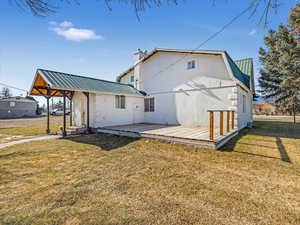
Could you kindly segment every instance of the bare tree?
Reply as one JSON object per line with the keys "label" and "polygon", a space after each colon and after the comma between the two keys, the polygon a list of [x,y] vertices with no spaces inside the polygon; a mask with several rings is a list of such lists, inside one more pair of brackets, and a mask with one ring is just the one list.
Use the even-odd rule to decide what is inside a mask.
{"label": "bare tree", "polygon": [[4,97],[11,97],[12,95],[11,90],[9,88],[5,87],[3,87],[1,92],[1,96]]}
{"label": "bare tree", "polygon": [[[29,9],[33,15],[38,16],[46,16],[50,13],[54,13],[59,7],[57,0],[8,0],[13,2],[16,6],[24,10]],[[245,3],[247,7],[251,6],[251,16],[256,15],[260,15],[260,22],[267,24],[270,17],[271,12],[276,12],[282,0],[249,0]],[[164,4],[178,4],[180,0],[102,0],[102,3],[111,11],[110,3],[115,2],[131,4],[132,5],[137,16],[143,11],[147,8],[154,6],[158,7]],[[81,0],[61,0],[58,2],[63,2],[79,4]],[[215,4],[221,0],[207,0]]]}

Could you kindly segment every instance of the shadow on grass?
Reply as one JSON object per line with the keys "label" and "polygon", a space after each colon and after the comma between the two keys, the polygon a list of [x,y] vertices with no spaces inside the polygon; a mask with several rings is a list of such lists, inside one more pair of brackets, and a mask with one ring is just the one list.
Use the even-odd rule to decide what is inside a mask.
{"label": "shadow on grass", "polygon": [[133,138],[121,136],[106,134],[90,134],[90,135],[70,136],[65,138],[65,139],[80,143],[94,145],[99,147],[103,150],[108,151],[120,148],[138,140],[137,138]]}
{"label": "shadow on grass", "polygon": [[287,152],[286,149],[282,143],[281,139],[278,137],[276,137],[276,141],[277,147],[279,151],[280,155],[282,161],[291,163],[290,157],[289,157]]}
{"label": "shadow on grass", "polygon": [[[220,149],[220,151],[235,152],[252,156],[257,156],[266,158],[279,159],[285,162],[292,163],[290,158],[285,147],[282,142],[281,138],[287,138],[300,139],[300,124],[294,124],[291,122],[264,121],[255,121],[253,128],[249,129],[244,129],[240,131],[239,135],[230,140],[229,142]],[[247,140],[242,142],[241,141],[245,135],[252,135],[271,137],[275,138],[275,141],[264,140],[264,142],[272,143],[277,145],[274,147],[264,145],[260,145],[259,142],[255,143],[247,143]],[[250,152],[242,150],[236,150],[238,145],[243,145],[248,146],[252,148],[261,148],[269,150],[269,151],[276,150],[279,152],[281,158],[277,157],[270,156],[263,154]],[[247,149],[246,147],[242,149]]]}
{"label": "shadow on grass", "polygon": [[300,139],[300,123],[298,123],[294,124],[293,122],[265,121],[256,121],[255,120],[253,129],[250,130],[249,133],[255,135],[266,136],[270,137],[289,138]]}

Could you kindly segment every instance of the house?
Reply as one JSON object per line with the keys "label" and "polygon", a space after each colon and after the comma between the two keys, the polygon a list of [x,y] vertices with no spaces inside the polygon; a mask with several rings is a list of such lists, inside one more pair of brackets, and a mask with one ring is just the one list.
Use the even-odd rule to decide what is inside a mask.
{"label": "house", "polygon": [[266,102],[265,100],[258,98],[254,98],[253,101],[253,114],[256,115],[276,115],[280,114],[279,110],[276,108],[275,104],[273,104],[270,102]]}
{"label": "house", "polygon": [[24,97],[18,96],[14,96],[16,97],[10,97],[0,98],[0,119],[12,118],[33,117],[37,115],[37,101],[33,98],[29,96]]}
{"label": "house", "polygon": [[[252,99],[254,94],[253,65],[252,59],[241,60],[234,62],[226,51],[199,51],[171,49],[155,49],[149,53],[140,50],[134,54],[135,60],[134,65],[118,76],[116,82],[109,81],[46,70],[38,69],[30,91],[31,95],[58,96],[66,96],[72,99],[72,125],[80,127],[85,126],[89,128],[99,128],[101,132],[116,130],[120,133],[120,126],[125,126],[139,124],[154,124],[162,126],[181,126],[193,128],[202,127],[207,131],[210,126],[210,140],[213,127],[220,130],[219,136],[223,136],[223,119],[227,117],[227,129],[229,133],[229,119],[231,119],[232,129],[237,131],[252,123]],[[139,133],[153,128],[146,127],[136,130],[135,126],[131,132]],[[130,131],[130,127],[124,128],[124,132]],[[187,131],[184,137],[190,137]]]}
{"label": "house", "polygon": [[139,52],[134,54],[137,56],[135,65],[117,77],[117,82],[133,85],[137,90],[142,90],[147,94],[145,102],[151,101],[155,102],[153,112],[144,112],[144,122],[150,123],[169,124],[178,124],[192,126],[204,126],[208,124],[209,118],[207,110],[213,110],[228,109],[237,111],[237,121],[238,129],[242,129],[250,122],[252,122],[252,97],[254,92],[253,65],[251,59],[239,60],[238,65],[249,73],[249,75],[244,74],[241,70],[225,51],[198,51],[166,49],[156,49],[143,58],[143,53]]}

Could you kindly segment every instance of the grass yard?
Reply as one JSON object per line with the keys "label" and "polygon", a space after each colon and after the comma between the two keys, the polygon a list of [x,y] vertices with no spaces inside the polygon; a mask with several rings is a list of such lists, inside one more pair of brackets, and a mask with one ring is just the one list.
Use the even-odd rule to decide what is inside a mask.
{"label": "grass yard", "polygon": [[[31,118],[9,119],[0,119],[0,144],[6,143],[18,140],[26,139],[35,136],[45,135],[47,118],[45,117],[39,117],[35,118]],[[62,116],[51,116],[50,119],[50,129],[53,134],[57,133],[62,125]],[[67,125],[69,125],[69,121],[67,119]]]}
{"label": "grass yard", "polygon": [[[8,128],[0,128],[0,134],[7,135],[15,135],[30,136],[41,135],[45,135],[46,127],[46,125],[41,125],[37,126],[20,127]],[[51,134],[52,132],[54,133],[58,132],[60,127],[63,126],[60,124],[51,124],[50,126]]]}
{"label": "grass yard", "polygon": [[264,224],[277,225],[300,224],[300,124],[295,125],[288,122],[256,121],[253,129],[243,131],[220,151],[204,150],[186,146],[145,139],[134,139],[109,135],[95,135],[72,137],[65,139],[28,143],[6,148],[0,151],[0,225],[73,225],[160,224],[165,225],[174,224],[207,224],[211,225],[230,224]]}
{"label": "grass yard", "polygon": [[[45,130],[46,130],[46,126],[42,126],[44,125],[40,126],[31,126],[25,127],[5,128],[0,128],[0,144],[2,144],[24,139],[33,138],[31,137],[46,135]],[[51,124],[50,127],[51,133],[55,134],[56,133],[60,130],[61,125],[59,124]]]}

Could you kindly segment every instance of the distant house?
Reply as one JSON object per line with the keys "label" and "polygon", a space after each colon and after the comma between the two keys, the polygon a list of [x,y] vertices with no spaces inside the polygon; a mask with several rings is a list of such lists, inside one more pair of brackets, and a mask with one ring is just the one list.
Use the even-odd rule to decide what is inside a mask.
{"label": "distant house", "polygon": [[27,96],[28,97],[15,96],[17,97],[12,97],[0,98],[0,119],[10,118],[14,118],[31,117],[36,116],[37,110],[37,102],[34,98]]}
{"label": "distant house", "polygon": [[276,107],[273,105],[269,103],[260,101],[254,101],[253,104],[253,114],[256,115],[275,115],[277,114]]}

